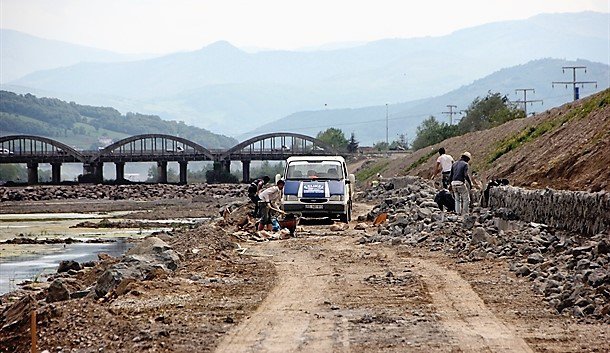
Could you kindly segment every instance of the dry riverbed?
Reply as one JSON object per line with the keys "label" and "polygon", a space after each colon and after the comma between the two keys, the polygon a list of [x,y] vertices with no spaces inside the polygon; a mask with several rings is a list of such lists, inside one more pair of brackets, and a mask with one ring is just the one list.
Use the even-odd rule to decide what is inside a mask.
{"label": "dry riverbed", "polygon": [[[146,279],[127,282],[109,294],[98,298],[90,294],[85,297],[46,303],[47,290],[25,290],[0,297],[0,352],[29,352],[29,312],[34,308],[38,313],[38,351],[64,352],[406,352],[606,352],[610,329],[607,324],[558,314],[533,291],[529,281],[514,274],[503,259],[489,259],[464,263],[440,251],[432,251],[428,245],[392,244],[388,242],[361,242],[362,238],[377,233],[376,226],[358,231],[354,220],[348,230],[334,230],[327,224],[303,224],[292,239],[263,242],[253,242],[234,237],[235,226],[213,221],[196,227],[181,227],[156,235],[180,256],[176,270],[154,272]],[[160,219],[218,215],[219,205],[182,200],[139,202],[132,209],[121,203],[120,210],[139,210],[128,216],[137,219]],[[95,266],[58,275],[74,293],[92,288],[105,270],[119,263],[119,259],[102,256]],[[94,202],[87,202],[88,211],[117,210],[103,200],[97,210]],[[357,204],[354,212],[356,216],[368,213],[375,205]],[[2,212],[20,212],[22,205],[13,204],[14,210],[2,203]],[[66,202],[61,212],[72,212],[80,207]],[[35,299],[23,301],[21,309],[14,305],[29,293]],[[45,207],[41,200],[30,204],[28,209]]]}

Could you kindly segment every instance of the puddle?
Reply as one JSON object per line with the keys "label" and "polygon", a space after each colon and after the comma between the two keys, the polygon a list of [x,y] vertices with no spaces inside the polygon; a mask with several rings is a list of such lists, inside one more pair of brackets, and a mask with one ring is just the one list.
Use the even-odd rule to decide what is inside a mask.
{"label": "puddle", "polygon": [[[50,274],[55,273],[60,262],[64,260],[74,260],[79,262],[83,262],[97,260],[97,254],[102,253],[106,253],[112,256],[120,256],[133,245],[126,242],[126,239],[120,237],[116,242],[110,243],[101,243],[52,244],[38,245],[39,249],[32,249],[34,253],[40,252],[34,255],[24,255],[4,258],[0,258],[0,295],[18,288],[17,284],[27,280],[35,280],[41,282],[46,281],[46,277]],[[36,245],[27,245],[30,247],[36,247]]]}

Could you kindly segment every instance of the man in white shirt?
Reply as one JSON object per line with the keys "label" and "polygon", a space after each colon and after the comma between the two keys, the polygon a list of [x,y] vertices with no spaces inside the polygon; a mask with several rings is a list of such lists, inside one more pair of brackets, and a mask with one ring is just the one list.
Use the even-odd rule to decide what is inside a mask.
{"label": "man in white shirt", "polygon": [[442,184],[444,189],[448,189],[450,181],[449,177],[454,160],[452,156],[446,153],[445,149],[442,147],[438,149],[439,156],[436,161],[435,170],[432,179],[434,179],[439,172],[439,170],[442,174]]}
{"label": "man in white shirt", "polygon": [[263,227],[271,224],[271,220],[270,209],[272,203],[280,203],[282,196],[282,191],[286,181],[280,179],[276,184],[277,185],[268,188],[259,193],[260,202],[261,206],[260,208],[262,216],[261,224]]}

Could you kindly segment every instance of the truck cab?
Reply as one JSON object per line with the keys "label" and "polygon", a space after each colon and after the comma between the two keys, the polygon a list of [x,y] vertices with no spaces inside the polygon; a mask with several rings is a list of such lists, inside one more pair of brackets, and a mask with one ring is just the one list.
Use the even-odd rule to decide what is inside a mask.
{"label": "truck cab", "polygon": [[285,182],[282,204],[285,212],[298,212],[305,216],[338,218],[343,222],[350,222],[352,213],[352,204],[355,182],[354,174],[348,174],[344,158],[340,156],[295,156],[287,159],[283,176],[278,174],[275,179],[283,178]]}

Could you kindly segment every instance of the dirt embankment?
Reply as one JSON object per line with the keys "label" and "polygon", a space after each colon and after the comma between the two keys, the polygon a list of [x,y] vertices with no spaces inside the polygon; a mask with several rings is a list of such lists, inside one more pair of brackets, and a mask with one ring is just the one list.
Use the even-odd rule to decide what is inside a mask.
{"label": "dirt embankment", "polygon": [[473,157],[471,163],[472,169],[480,175],[482,179],[508,178],[513,185],[539,188],[550,187],[555,189],[597,191],[603,190],[610,191],[610,135],[610,89],[599,93],[528,118],[511,121],[489,130],[474,132],[446,140],[439,144],[424,148],[399,161],[393,161],[381,172],[385,176],[417,175],[424,177],[430,177],[434,169],[438,148],[443,147],[457,160],[463,151],[469,151]]}

